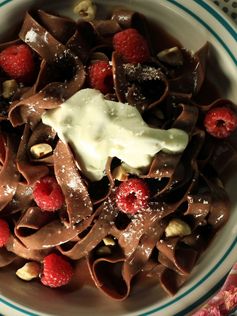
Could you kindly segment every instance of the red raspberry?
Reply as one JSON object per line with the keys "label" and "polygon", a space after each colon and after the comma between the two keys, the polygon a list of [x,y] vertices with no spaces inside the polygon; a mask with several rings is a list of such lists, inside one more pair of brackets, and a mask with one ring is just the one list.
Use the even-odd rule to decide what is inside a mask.
{"label": "red raspberry", "polygon": [[46,286],[48,286],[52,288],[60,287],[69,283],[73,275],[73,269],[70,263],[67,261],[61,256],[54,253],[53,253],[46,256],[43,261],[43,270],[41,278],[41,282]]}
{"label": "red raspberry", "polygon": [[217,108],[213,108],[207,112],[204,121],[204,125],[208,133],[217,138],[225,138],[229,136],[235,129],[237,125],[237,117],[235,113],[229,108],[225,107],[215,107]]}
{"label": "red raspberry", "polygon": [[111,92],[113,88],[113,81],[112,68],[107,61],[98,61],[90,66],[89,69],[89,83],[91,87],[101,91],[104,94]]}
{"label": "red raspberry", "polygon": [[10,230],[8,224],[5,220],[1,219],[0,220],[0,247],[3,247],[8,242],[10,235]]}
{"label": "red raspberry", "polygon": [[116,203],[119,209],[125,213],[135,214],[136,213],[140,210],[146,208],[148,204],[148,201],[150,194],[148,186],[144,180],[136,178],[132,178],[121,183],[116,192]]}
{"label": "red raspberry", "polygon": [[21,44],[19,45],[13,45],[3,50],[0,54],[0,65],[6,74],[13,79],[18,80],[16,81],[24,83],[28,83],[32,80],[34,72],[35,66],[31,49],[26,45],[25,44]]}
{"label": "red raspberry", "polygon": [[142,63],[148,60],[150,56],[150,54],[147,42],[145,38],[135,29],[131,28],[124,30],[115,34],[113,38],[113,44],[115,51],[116,51],[123,56],[122,57],[126,60],[125,61],[132,63]]}
{"label": "red raspberry", "polygon": [[64,196],[60,186],[59,185],[54,177],[49,176],[45,176],[36,182],[34,187],[33,192],[34,199],[37,205],[44,211],[55,211],[61,208],[64,202]]}

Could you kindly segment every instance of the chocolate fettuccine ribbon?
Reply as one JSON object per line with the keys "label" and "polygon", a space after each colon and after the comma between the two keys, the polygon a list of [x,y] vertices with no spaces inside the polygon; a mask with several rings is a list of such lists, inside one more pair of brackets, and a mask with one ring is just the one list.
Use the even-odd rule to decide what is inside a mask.
{"label": "chocolate fettuccine ribbon", "polygon": [[[14,96],[6,114],[1,114],[0,155],[0,214],[10,222],[12,235],[6,247],[0,251],[0,266],[6,266],[18,257],[41,261],[45,255],[53,251],[59,252],[77,264],[81,260],[86,260],[89,272],[87,276],[102,292],[115,299],[122,300],[128,297],[133,287],[145,278],[157,281],[168,294],[175,294],[188,277],[201,254],[210,243],[214,235],[228,220],[230,207],[228,197],[221,183],[223,173],[236,152],[232,150],[230,158],[223,160],[224,151],[217,149],[225,146],[232,149],[229,139],[224,143],[210,141],[199,121],[200,117],[218,102],[225,102],[221,99],[209,104],[200,104],[195,101],[204,83],[208,57],[208,44],[204,45],[195,55],[183,49],[184,65],[178,68],[167,66],[156,58],[156,48],[149,38],[149,26],[143,16],[138,13],[123,9],[114,11],[111,20],[87,22],[83,21],[76,22],[68,18],[52,15],[41,10],[26,14],[17,42],[25,42],[33,51],[38,64],[38,72],[32,87],[20,87]],[[44,111],[59,107],[61,103],[79,90],[88,86],[85,68],[96,59],[112,60],[115,91],[105,98],[129,103],[138,108],[146,122],[153,127],[162,128],[180,128],[189,134],[189,144],[183,153],[175,154],[160,152],[155,155],[148,170],[141,175],[151,188],[151,198],[148,208],[132,216],[124,214],[117,209],[114,199],[114,193],[119,182],[113,178],[113,170],[119,164],[115,157],[108,159],[105,177],[100,181],[92,183],[81,173],[79,164],[75,159],[69,144],[64,144],[50,128],[42,123],[41,116]],[[146,64],[133,65],[125,62],[120,55],[113,51],[112,42],[113,34],[127,27],[137,28],[148,40],[152,57]],[[44,213],[36,206],[32,196],[32,187],[38,179],[48,174],[55,176],[65,196],[65,204],[61,210],[52,214]],[[187,236],[166,237],[165,230],[170,220],[178,217],[188,223],[191,229],[191,234]],[[40,142],[50,144],[53,150],[50,157],[36,160],[31,157],[30,147]],[[103,252],[104,238],[112,239],[114,243],[109,252]],[[13,44],[11,43],[0,44],[0,50]],[[5,80],[5,74],[1,73],[1,81]]]}

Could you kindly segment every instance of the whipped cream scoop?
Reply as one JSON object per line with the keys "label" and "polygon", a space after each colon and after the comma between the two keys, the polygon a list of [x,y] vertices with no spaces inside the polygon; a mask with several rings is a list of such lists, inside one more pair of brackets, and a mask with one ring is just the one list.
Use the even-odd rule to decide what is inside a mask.
{"label": "whipped cream scoop", "polygon": [[188,143],[188,135],[185,131],[173,128],[166,130],[149,127],[144,121],[140,113],[136,108],[126,103],[117,102],[104,99],[104,95],[97,90],[93,89],[82,89],[76,93],[58,108],[49,110],[43,114],[42,119],[43,123],[50,126],[55,130],[62,141],[71,145],[77,157],[80,161],[80,165],[84,174],[92,181],[99,181],[104,175],[105,167],[108,157],[117,157],[128,165],[133,168],[143,168],[149,166],[154,155],[161,150],[173,153],[183,152]]}

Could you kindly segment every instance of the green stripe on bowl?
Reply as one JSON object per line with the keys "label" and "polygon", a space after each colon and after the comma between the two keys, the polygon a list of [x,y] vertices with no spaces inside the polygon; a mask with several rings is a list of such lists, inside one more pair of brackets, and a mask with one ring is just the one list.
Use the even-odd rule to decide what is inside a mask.
{"label": "green stripe on bowl", "polygon": [[12,1],[13,0],[7,0],[0,2],[0,7],[1,7]]}
{"label": "green stripe on bowl", "polygon": [[[184,297],[189,294],[193,291],[199,286],[203,283],[219,268],[226,259],[233,249],[236,247],[237,243],[237,236],[230,246],[226,251],[223,256],[209,272],[193,286],[185,292],[183,294],[176,296],[176,298],[167,303],[160,306],[154,309],[142,314],[139,314],[139,316],[145,316],[150,315],[172,305]],[[192,305],[191,305],[186,308],[185,309],[186,313],[192,311]],[[180,313],[180,315],[185,315],[183,309]],[[205,300],[203,300],[199,302],[201,303]]]}
{"label": "green stripe on bowl", "polygon": [[[38,314],[32,313],[22,308],[17,306],[10,302],[2,298],[0,298],[0,303],[2,303],[7,306],[11,308],[16,311],[23,313],[24,315],[31,316],[41,316]],[[1,316],[1,313],[0,315]]]}
{"label": "green stripe on bowl", "polygon": [[192,0],[194,1],[199,5],[204,8],[210,13],[225,27],[235,40],[237,40],[237,36],[236,25],[233,25],[234,21],[233,23],[232,19],[229,23],[227,20],[228,16],[226,15],[226,19],[225,17],[224,19],[222,12],[223,14],[222,10],[220,14],[218,11],[218,7],[216,7],[216,11],[206,0]]}
{"label": "green stripe on bowl", "polygon": [[[224,261],[236,245],[237,243],[237,236],[236,238],[219,261],[204,277],[191,288],[187,291],[181,295],[176,297],[176,298],[168,303],[161,306],[150,311],[146,313],[141,314],[138,316],[145,316],[150,315],[163,309],[170,306],[196,289],[200,285],[207,280]],[[179,3],[175,0],[165,0],[175,5],[190,15],[207,29],[217,40],[226,51],[231,58],[237,67],[237,60],[226,44],[223,41],[219,35],[205,22],[198,16],[186,7]],[[233,36],[234,40],[237,40],[237,35],[235,29],[227,23],[225,19],[210,6],[202,0],[193,0],[197,3],[212,15],[229,33]],[[192,311],[197,305],[193,303],[183,310],[176,315],[183,315]],[[208,293],[198,300],[199,305],[212,295],[212,288]],[[218,283],[214,288],[218,287],[219,281]]]}
{"label": "green stripe on bowl", "polygon": [[[179,3],[175,0],[165,0],[175,5],[187,13],[191,16],[201,24],[213,35],[226,51],[231,58],[237,67],[237,60],[236,58],[229,48],[218,34],[204,21],[200,17],[183,5]],[[225,28],[226,28],[229,33],[233,36],[236,41],[237,37],[236,33],[232,27],[226,22],[224,23],[225,19],[212,8],[208,5],[204,5],[204,2],[201,0],[193,0],[211,14],[212,14],[215,19]]]}
{"label": "green stripe on bowl", "polygon": [[228,272],[212,289],[196,301],[192,304],[186,308],[184,309],[180,312],[172,316],[183,316],[192,311],[196,308],[200,306],[211,297],[220,289],[228,275]]}

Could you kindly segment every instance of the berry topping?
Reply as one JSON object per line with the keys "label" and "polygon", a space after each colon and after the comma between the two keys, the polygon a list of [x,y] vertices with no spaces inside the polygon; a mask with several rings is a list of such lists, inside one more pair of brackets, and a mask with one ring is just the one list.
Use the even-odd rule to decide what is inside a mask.
{"label": "berry topping", "polygon": [[135,214],[136,213],[140,210],[146,208],[148,204],[148,201],[150,194],[148,186],[144,180],[136,178],[132,178],[121,183],[116,192],[116,203],[119,209],[125,213]]}
{"label": "berry topping", "polygon": [[18,81],[18,82],[27,83],[31,82],[31,81],[33,77],[35,66],[31,49],[26,45],[24,44],[20,44],[22,45],[13,45],[3,50],[0,54],[0,65],[4,71],[9,77]]}
{"label": "berry topping", "polygon": [[69,283],[73,275],[73,269],[70,263],[67,261],[61,256],[54,253],[52,253],[45,257],[43,261],[43,270],[41,278],[41,282],[46,286],[48,286],[52,288],[60,287]]}
{"label": "berry topping", "polygon": [[213,108],[207,112],[204,121],[204,125],[208,133],[217,138],[225,138],[229,136],[236,128],[237,124],[237,117],[235,113],[229,108],[225,107],[215,107],[217,108]]}
{"label": "berry topping", "polygon": [[61,208],[64,202],[64,196],[60,186],[59,185],[54,177],[49,176],[45,176],[36,182],[34,187],[33,192],[34,199],[37,205],[44,211],[55,211]]}
{"label": "berry topping", "polygon": [[90,66],[89,69],[89,83],[91,87],[101,91],[104,94],[111,92],[113,88],[113,81],[112,68],[107,61],[98,61]]}
{"label": "berry topping", "polygon": [[120,54],[121,54],[125,61],[132,63],[142,63],[148,60],[150,56],[150,54],[147,42],[145,38],[135,29],[131,28],[124,30],[115,34],[113,38],[113,45],[115,50]]}
{"label": "berry topping", "polygon": [[3,247],[8,242],[10,235],[10,230],[8,224],[5,220],[1,219],[0,220],[0,247]]}

